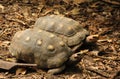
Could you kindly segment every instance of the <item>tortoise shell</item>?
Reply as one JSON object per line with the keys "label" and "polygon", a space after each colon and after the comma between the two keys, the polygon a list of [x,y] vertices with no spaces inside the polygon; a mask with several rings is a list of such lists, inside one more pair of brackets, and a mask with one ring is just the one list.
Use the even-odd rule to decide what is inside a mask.
{"label": "tortoise shell", "polygon": [[18,59],[22,60],[26,62],[32,63],[36,63],[37,64],[39,68],[54,68],[62,66],[68,59],[72,54],[72,50],[66,45],[62,39],[51,33],[45,31],[33,29],[28,29],[26,30],[17,32],[14,36],[11,42],[11,44],[9,49],[10,53]]}
{"label": "tortoise shell", "polygon": [[38,18],[38,19],[35,23],[35,27],[33,28],[38,29],[39,29],[47,31],[57,35],[61,37],[62,37],[62,38],[67,45],[68,43],[68,46],[74,46],[80,44],[85,38],[85,37],[89,35],[89,32],[82,27],[79,23],[79,22],[76,21],[72,19],[65,17],[64,17],[60,15],[49,15],[47,16],[46,16]]}

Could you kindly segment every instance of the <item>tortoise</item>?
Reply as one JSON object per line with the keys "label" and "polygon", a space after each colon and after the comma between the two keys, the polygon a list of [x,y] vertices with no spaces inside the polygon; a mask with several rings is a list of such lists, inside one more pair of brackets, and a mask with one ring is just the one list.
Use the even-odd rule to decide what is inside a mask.
{"label": "tortoise", "polygon": [[9,49],[10,53],[14,56],[19,60],[22,60],[28,63],[37,64],[37,67],[43,69],[48,69],[48,73],[53,74],[57,74],[61,72],[65,69],[66,65],[71,63],[71,64],[75,64],[81,60],[82,56],[82,54],[80,53],[73,53],[73,52],[69,47],[62,39],[63,38],[61,38],[56,35],[52,35],[54,34],[46,31],[44,31],[37,29],[27,29],[23,31],[18,31],[14,36],[12,39]]}
{"label": "tortoise", "polygon": [[33,28],[35,29],[39,29],[50,32],[62,38],[65,43],[74,51],[75,51],[85,42],[96,42],[98,36],[96,35],[89,35],[90,33],[84,28],[80,25],[80,23],[72,19],[65,17],[61,15],[46,15],[48,16],[44,16],[37,19]]}

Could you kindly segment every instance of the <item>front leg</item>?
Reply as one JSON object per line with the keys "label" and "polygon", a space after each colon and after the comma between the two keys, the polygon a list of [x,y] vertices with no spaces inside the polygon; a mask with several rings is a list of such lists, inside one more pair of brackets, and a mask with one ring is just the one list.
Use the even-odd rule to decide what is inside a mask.
{"label": "front leg", "polygon": [[65,69],[65,65],[62,66],[57,68],[51,69],[48,70],[48,73],[53,75],[56,74],[60,73],[61,72]]}
{"label": "front leg", "polygon": [[73,66],[80,62],[82,58],[83,58],[85,54],[81,52],[80,52],[73,54],[69,59],[67,63],[67,65],[72,66]]}
{"label": "front leg", "polygon": [[81,43],[77,45],[72,48],[72,51],[75,52],[76,52],[83,43]]}

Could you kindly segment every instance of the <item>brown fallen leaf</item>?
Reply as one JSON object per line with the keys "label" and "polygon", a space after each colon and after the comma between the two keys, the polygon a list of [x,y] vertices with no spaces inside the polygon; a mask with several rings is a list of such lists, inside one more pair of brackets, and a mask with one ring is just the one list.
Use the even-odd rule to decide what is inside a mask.
{"label": "brown fallen leaf", "polygon": [[99,56],[97,55],[101,52],[97,50],[92,50],[94,51],[89,52],[89,54],[95,56]]}
{"label": "brown fallen leaf", "polygon": [[70,2],[70,0],[62,0],[66,3],[69,4]]}
{"label": "brown fallen leaf", "polygon": [[55,14],[59,15],[61,13],[57,10],[55,10],[54,13]]}
{"label": "brown fallen leaf", "polygon": [[75,74],[71,76],[70,77],[69,79],[76,79],[77,76]]}
{"label": "brown fallen leaf", "polygon": [[42,15],[44,16],[48,14],[54,10],[52,8],[48,8],[46,9],[45,10],[45,11]]}
{"label": "brown fallen leaf", "polygon": [[0,79],[5,79],[6,78],[4,74],[0,74]]}
{"label": "brown fallen leaf", "polygon": [[80,13],[79,10],[80,12],[80,8],[75,8],[71,10],[70,13],[74,15],[76,15]]}
{"label": "brown fallen leaf", "polygon": [[73,0],[73,4],[77,4],[75,5],[79,4],[92,1],[93,0]]}
{"label": "brown fallen leaf", "polygon": [[116,5],[120,5],[120,1],[118,0],[102,0],[102,1],[112,4]]}
{"label": "brown fallen leaf", "polygon": [[26,67],[24,66],[32,67],[30,66],[35,67],[38,65],[36,64],[31,64],[19,63],[9,62],[1,60],[0,61],[0,68],[2,69],[9,70],[14,67],[17,66]]}
{"label": "brown fallen leaf", "polygon": [[0,12],[4,12],[4,8],[5,8],[1,3],[0,5]]}

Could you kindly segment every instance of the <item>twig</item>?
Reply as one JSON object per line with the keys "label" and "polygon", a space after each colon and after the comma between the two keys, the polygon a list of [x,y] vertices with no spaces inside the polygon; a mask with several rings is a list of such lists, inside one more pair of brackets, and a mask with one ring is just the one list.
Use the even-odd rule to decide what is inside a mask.
{"label": "twig", "polygon": [[29,25],[21,20],[17,19],[13,19],[5,18],[10,21],[14,21],[19,23],[23,25],[27,25],[27,26]]}
{"label": "twig", "polygon": [[98,70],[90,68],[86,68],[86,70],[93,72],[106,78],[110,78],[111,76],[107,73],[100,70]]}
{"label": "twig", "polygon": [[120,7],[120,2],[115,1],[111,0],[101,0],[104,2],[115,5],[119,5]]}
{"label": "twig", "polygon": [[96,57],[107,60],[119,61],[120,61],[120,58],[113,56],[115,57],[108,57],[98,56],[94,56]]}

